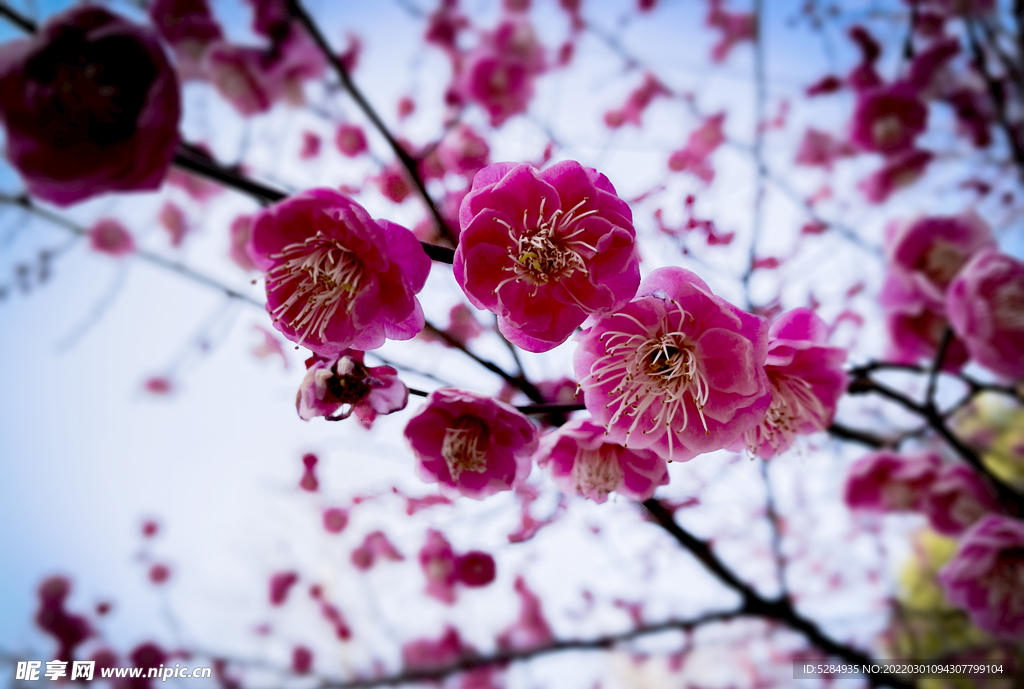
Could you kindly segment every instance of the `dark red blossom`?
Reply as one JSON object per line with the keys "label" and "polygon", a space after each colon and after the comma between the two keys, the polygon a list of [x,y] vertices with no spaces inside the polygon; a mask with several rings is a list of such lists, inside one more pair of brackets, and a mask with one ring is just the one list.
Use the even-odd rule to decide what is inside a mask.
{"label": "dark red blossom", "polygon": [[97,6],[79,6],[51,18],[33,37],[5,44],[0,52],[0,116],[7,130],[6,156],[21,174],[31,195],[64,206],[107,192],[156,189],[163,181],[179,142],[178,125],[181,115],[178,80],[152,29],[140,26]]}

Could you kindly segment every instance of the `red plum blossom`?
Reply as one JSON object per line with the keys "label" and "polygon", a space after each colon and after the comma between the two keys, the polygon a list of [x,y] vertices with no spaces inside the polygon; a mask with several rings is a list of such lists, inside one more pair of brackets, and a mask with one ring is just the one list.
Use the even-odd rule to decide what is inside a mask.
{"label": "red plum blossom", "polygon": [[843,367],[846,357],[845,350],[827,345],[828,326],[810,309],[800,308],[787,312],[774,322],[769,330],[769,344],[765,368],[771,387],[772,400],[764,419],[744,436],[746,444],[754,454],[767,459],[791,447],[797,436],[826,430],[832,421],[838,401],[846,389],[847,377]]}
{"label": "red plum blossom", "polygon": [[860,93],[854,112],[850,137],[852,142],[864,150],[888,154],[895,153],[911,147],[915,138],[925,130],[927,119],[927,108],[911,88],[903,84],[894,84]]}
{"label": "red plum blossom", "polygon": [[1003,516],[990,515],[974,525],[960,540],[959,546],[953,557],[938,573],[938,578],[950,602],[967,611],[974,625],[1000,638],[1017,639],[1024,637],[1024,522]]}
{"label": "red plum blossom", "polygon": [[933,528],[940,533],[948,536],[957,537],[988,513],[998,511],[998,505],[991,491],[973,469],[963,464],[951,464],[943,467],[929,488],[924,501],[924,509]]}
{"label": "red plum blossom", "polygon": [[431,393],[423,406],[406,426],[405,436],[417,459],[417,471],[424,481],[438,483],[468,497],[481,499],[500,491],[511,489],[530,473],[531,457],[537,445],[537,430],[533,423],[513,407],[485,396],[444,387]]}
{"label": "red plum blossom", "polygon": [[530,352],[545,352],[563,343],[588,316],[617,309],[633,298],[640,280],[631,211],[605,176],[574,161],[564,161],[540,172],[528,164],[496,163],[476,174],[471,191],[462,202],[459,218],[462,232],[453,267],[456,279],[474,306],[497,313],[499,331],[515,344]]}
{"label": "red plum blossom", "polygon": [[364,427],[370,428],[377,415],[385,415],[405,408],[408,401],[408,388],[398,379],[396,370],[390,366],[366,367],[363,362],[363,352],[348,349],[340,358],[329,360],[314,356],[307,361],[307,371],[296,396],[296,406],[300,418],[307,421],[319,415],[333,421],[344,419],[354,413]]}
{"label": "red plum blossom", "polygon": [[767,325],[763,319],[745,312],[713,294],[701,279],[686,269],[671,267],[656,270],[640,285],[639,296],[616,313],[598,318],[575,338],[579,344],[574,356],[574,367],[584,393],[585,404],[595,423],[608,427],[607,440],[632,449],[650,449],[667,460],[685,461],[701,454],[730,446],[763,419],[773,396],[764,367],[767,354]]}
{"label": "red plum blossom", "polygon": [[6,43],[0,50],[0,117],[7,131],[6,154],[9,161],[19,171],[31,196],[64,206],[107,192],[157,189],[163,182],[178,145],[181,108],[178,80],[152,28],[140,26],[97,6],[79,6],[51,18],[33,37]]}
{"label": "red plum blossom", "polygon": [[975,255],[961,270],[950,286],[946,296],[946,306],[953,329],[964,342],[974,360],[999,375],[1012,380],[1024,379],[1024,262],[990,248]]}
{"label": "red plum blossom", "polygon": [[941,465],[941,459],[931,452],[901,454],[890,451],[879,451],[867,455],[854,463],[850,471],[845,490],[845,501],[850,508],[879,512],[919,511],[923,508],[926,495],[935,480]]}
{"label": "red plum blossom", "polygon": [[290,340],[325,358],[339,358],[348,347],[364,350],[378,348],[387,339],[408,340],[423,328],[423,312],[415,296],[424,286],[431,262],[410,230],[385,220],[373,221],[363,208],[341,193],[328,189],[313,189],[266,208],[254,218],[248,250],[256,265],[266,273],[267,308],[275,328]]}
{"label": "red plum blossom", "polygon": [[87,234],[91,248],[96,251],[115,257],[121,257],[132,253],[135,249],[135,244],[131,234],[119,221],[107,218],[99,221],[89,229]]}
{"label": "red plum blossom", "polygon": [[669,483],[666,461],[651,450],[632,450],[606,441],[605,428],[586,419],[576,419],[542,437],[535,458],[539,467],[549,470],[555,482],[564,489],[600,503],[606,502],[609,493],[615,492],[631,499],[641,501],[652,497],[657,487]]}

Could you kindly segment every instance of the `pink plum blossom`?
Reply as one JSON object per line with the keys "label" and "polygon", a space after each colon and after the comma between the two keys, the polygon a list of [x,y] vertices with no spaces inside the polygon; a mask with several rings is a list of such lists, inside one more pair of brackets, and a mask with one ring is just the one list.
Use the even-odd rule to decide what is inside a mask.
{"label": "pink plum blossom", "polygon": [[549,643],[555,639],[545,616],[539,598],[527,585],[523,577],[517,576],[514,587],[520,599],[520,613],[516,621],[507,629],[498,636],[498,647],[503,650],[525,650],[539,647]]}
{"label": "pink plum blossom", "polygon": [[367,141],[363,129],[355,125],[347,124],[340,124],[337,130],[335,138],[335,143],[339,151],[344,155],[348,157],[355,157],[367,151],[368,147]]}
{"label": "pink plum blossom", "polygon": [[453,604],[456,599],[455,587],[458,580],[456,565],[456,557],[451,545],[444,534],[434,529],[428,529],[426,536],[426,540],[418,555],[418,560],[426,578],[426,594],[449,605]]}
{"label": "pink plum blossom", "polygon": [[810,166],[819,166],[830,171],[837,159],[851,155],[855,150],[847,143],[836,139],[829,133],[811,127],[806,130],[799,146],[795,160],[798,164]]}
{"label": "pink plum blossom", "polygon": [[896,84],[869,90],[859,94],[854,113],[850,137],[852,142],[864,150],[888,154],[895,153],[912,147],[915,138],[925,130],[927,119],[927,109],[925,105],[911,88],[903,84]]}
{"label": "pink plum blossom", "polygon": [[132,236],[124,226],[117,220],[108,218],[98,221],[87,232],[91,249],[115,257],[121,257],[133,253],[135,249],[135,244]]}
{"label": "pink plum blossom", "polygon": [[599,503],[605,503],[610,492],[615,492],[634,500],[642,501],[651,497],[658,486],[667,484],[669,480],[666,461],[651,450],[633,450],[605,441],[605,428],[586,419],[575,419],[542,437],[535,458],[539,467],[549,470],[554,480],[563,490],[570,491]]}
{"label": "pink plum blossom", "polygon": [[920,300],[932,308],[944,308],[946,291],[953,279],[970,257],[982,249],[996,247],[995,240],[987,223],[972,210],[955,216],[924,216],[903,224],[890,227],[887,245],[887,252],[890,268],[882,295],[883,306],[896,309],[916,305]]}
{"label": "pink plum blossom", "polygon": [[260,212],[254,220],[248,250],[258,268],[266,273],[267,308],[275,328],[290,340],[325,358],[338,358],[349,348],[368,350],[381,346],[386,339],[409,340],[424,326],[423,312],[415,296],[424,286],[431,262],[410,230],[385,220],[374,221],[356,202],[331,189],[314,189],[295,195]]}
{"label": "pink plum blossom", "polygon": [[725,140],[723,129],[725,113],[723,112],[710,117],[691,133],[684,147],[672,153],[668,161],[668,167],[674,171],[689,171],[706,183],[710,183],[713,179],[715,173],[708,160],[710,156]]}
{"label": "pink plum blossom", "polygon": [[353,550],[350,556],[351,561],[355,567],[361,570],[368,570],[378,561],[384,559],[392,561],[401,561],[405,558],[390,541],[382,531],[377,530],[367,534],[360,546]]}
{"label": "pink plum blossom", "polygon": [[939,571],[938,578],[950,602],[967,611],[974,625],[1000,638],[1017,639],[1024,637],[1024,521],[998,515],[989,515],[977,523],[961,537],[958,548],[952,559]]}
{"label": "pink plum blossom", "polygon": [[456,661],[461,657],[470,653],[473,649],[462,641],[457,629],[449,625],[445,627],[443,634],[436,640],[427,638],[417,639],[405,645],[402,650],[403,663],[406,668],[422,670],[446,666]]}
{"label": "pink plum blossom", "polygon": [[147,11],[157,31],[173,50],[179,75],[183,80],[201,79],[205,76],[203,65],[206,50],[212,44],[222,39],[223,33],[212,13],[207,0],[156,0],[149,5]]}
{"label": "pink plum blossom", "polygon": [[859,182],[857,186],[869,201],[877,204],[885,202],[893,193],[915,183],[924,173],[927,167],[935,156],[929,151],[913,148],[909,148],[886,158],[881,168]]}
{"label": "pink plum blossom", "polygon": [[405,408],[408,401],[408,388],[399,380],[396,370],[390,366],[366,367],[363,362],[363,351],[347,350],[338,359],[329,360],[314,356],[307,361],[307,371],[296,396],[296,406],[300,418],[307,421],[319,415],[333,421],[344,419],[354,413],[364,427],[370,428],[377,415],[386,415]]}
{"label": "pink plum blossom", "polygon": [[985,249],[977,254],[964,266],[947,291],[946,306],[951,324],[955,332],[964,342],[974,360],[999,375],[1012,380],[1024,379],[1024,262],[992,249]]}
{"label": "pink plum blossom", "polygon": [[847,388],[847,376],[842,366],[847,356],[844,349],[827,345],[828,327],[812,310],[800,307],[784,314],[769,328],[769,343],[765,368],[771,387],[771,403],[763,420],[744,435],[746,445],[756,455],[767,459],[791,447],[797,436],[826,430],[832,421],[838,401]]}
{"label": "pink plum blossom", "polygon": [[231,223],[229,231],[230,236],[229,257],[237,266],[246,271],[253,271],[257,269],[255,264],[247,249],[251,234],[252,216],[244,215],[238,215]]}
{"label": "pink plum blossom", "polygon": [[406,426],[405,436],[417,458],[417,471],[423,480],[452,488],[464,496],[481,499],[497,492],[511,489],[530,473],[531,457],[537,445],[537,430],[533,423],[513,407],[485,396],[444,387],[431,393],[423,406]]}
{"label": "pink plum blossom", "polygon": [[459,219],[462,232],[453,267],[456,279],[474,306],[497,313],[499,330],[513,343],[531,352],[545,352],[563,343],[588,316],[618,309],[633,297],[640,279],[631,211],[605,176],[574,161],[564,161],[540,172],[528,164],[496,163],[476,174],[471,191],[462,202]]}
{"label": "pink plum blossom", "polygon": [[279,606],[284,604],[292,587],[298,582],[298,574],[293,571],[278,572],[272,576],[269,583],[269,597],[271,605],[275,606]]}
{"label": "pink plum blossom", "polygon": [[0,118],[6,129],[6,157],[20,173],[31,196],[64,206],[107,192],[157,189],[162,183],[178,146],[181,109],[178,80],[152,28],[140,26],[97,6],[78,6],[51,18],[34,36],[5,44],[0,52]]}
{"label": "pink plum blossom", "polygon": [[495,580],[496,573],[496,564],[493,557],[486,552],[473,550],[456,557],[456,575],[460,582],[469,587],[474,588],[486,586]]}
{"label": "pink plum blossom", "polygon": [[754,40],[756,32],[756,20],[754,14],[750,12],[729,12],[724,9],[725,0],[709,0],[709,9],[706,19],[707,26],[722,32],[719,40],[712,49],[712,59],[715,63],[724,61],[734,46],[742,42]]}
{"label": "pink plum blossom", "polygon": [[[944,335],[949,325],[944,310],[933,309],[921,304],[915,307],[889,311],[886,315],[886,323],[890,341],[887,351],[887,359],[897,363],[914,364],[924,360],[933,360]],[[943,363],[943,370],[958,371],[970,358],[963,341],[954,336],[947,347]]]}
{"label": "pink plum blossom", "polygon": [[992,492],[970,466],[962,464],[949,464],[941,469],[925,495],[924,509],[933,528],[944,535],[957,537],[988,513],[998,511],[998,505]]}
{"label": "pink plum blossom", "polygon": [[879,512],[919,511],[923,508],[927,493],[936,478],[942,461],[938,456],[931,452],[901,454],[886,450],[870,453],[853,464],[850,470],[845,489],[845,501],[850,508]]}
{"label": "pink plum blossom", "polygon": [[490,149],[487,141],[473,130],[470,126],[460,123],[447,133],[440,143],[436,151],[441,164],[446,171],[461,175],[472,175],[489,164]]}
{"label": "pink plum blossom", "polygon": [[665,96],[672,94],[652,73],[647,73],[642,84],[632,91],[622,108],[606,112],[604,119],[607,126],[611,128],[617,128],[626,123],[641,127],[641,117],[654,98],[660,95]]}
{"label": "pink plum blossom", "polygon": [[591,326],[576,336],[578,347],[574,356],[575,371],[594,422],[608,427],[607,441],[633,449],[650,449],[667,460],[686,461],[702,453],[729,447],[762,420],[773,397],[764,366],[767,354],[767,325],[762,318],[746,313],[713,294],[698,276],[680,267],[656,269],[640,286],[638,297],[614,314],[598,317]]}

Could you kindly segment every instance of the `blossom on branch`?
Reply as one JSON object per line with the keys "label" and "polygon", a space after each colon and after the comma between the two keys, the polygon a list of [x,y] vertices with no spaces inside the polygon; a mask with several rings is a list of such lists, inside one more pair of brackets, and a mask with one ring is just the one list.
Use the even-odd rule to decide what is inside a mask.
{"label": "blossom on branch", "polygon": [[954,537],[958,536],[988,513],[998,511],[998,507],[991,490],[975,472],[972,468],[964,464],[951,464],[943,467],[926,493],[923,507],[933,528],[940,533]]}
{"label": "blossom on branch", "polygon": [[961,539],[957,552],[937,575],[951,603],[966,610],[975,626],[1001,638],[1018,639],[1024,637],[1024,522],[999,515],[990,515],[974,525]]}
{"label": "blossom on branch", "polygon": [[461,235],[453,266],[456,280],[474,305],[496,313],[499,329],[509,341],[531,352],[545,352],[564,342],[589,315],[615,310],[633,298],[640,280],[631,211],[605,176],[574,161],[564,161],[540,172],[528,164],[496,163],[478,172],[460,210]]}
{"label": "blossom on branch", "polygon": [[363,208],[341,193],[328,189],[313,189],[284,200],[260,212],[253,221],[248,250],[258,268],[266,274],[267,309],[275,327],[290,341],[307,347],[322,358],[339,358],[349,347],[366,351],[381,346],[386,339],[408,340],[424,327],[423,312],[415,296],[424,286],[431,262],[410,230],[385,220],[372,220]]}
{"label": "blossom on branch", "polygon": [[769,330],[769,344],[765,368],[771,387],[771,403],[763,420],[744,435],[745,444],[756,455],[767,459],[791,447],[797,436],[826,430],[832,421],[838,401],[846,389],[848,378],[843,368],[846,357],[844,349],[827,345],[828,327],[811,309],[801,308],[787,312],[774,322]]}
{"label": "blossom on branch", "polygon": [[107,192],[157,189],[163,182],[178,145],[181,110],[178,80],[152,29],[137,25],[100,7],[80,6],[51,18],[33,37],[0,45],[0,117],[7,131],[6,156],[22,176],[31,195],[63,207]]}
{"label": "blossom on branch", "polygon": [[332,421],[345,419],[354,413],[365,428],[370,428],[377,415],[386,415],[405,408],[408,401],[408,388],[399,380],[396,370],[390,366],[366,367],[363,362],[363,351],[347,350],[341,357],[331,360],[315,356],[307,360],[307,371],[296,397],[296,407],[300,418],[306,421],[320,415]]}
{"label": "blossom on branch", "polygon": [[657,269],[641,283],[638,297],[615,313],[601,317],[575,338],[579,344],[574,356],[574,367],[584,393],[585,404],[594,421],[607,427],[607,440],[632,449],[650,449],[667,460],[686,461],[702,453],[729,447],[763,419],[773,396],[764,367],[767,354],[767,326],[764,320],[739,309],[713,294],[698,276],[679,267]]}
{"label": "blossom on branch", "polygon": [[485,396],[444,387],[431,393],[423,406],[406,426],[405,436],[417,459],[417,472],[423,480],[452,488],[462,495],[480,500],[499,491],[510,490],[530,473],[532,455],[537,445],[537,430],[533,423],[513,407]]}
{"label": "blossom on branch", "polygon": [[865,455],[851,467],[845,490],[845,501],[850,508],[881,512],[919,511],[923,509],[927,493],[935,480],[942,462],[936,454],[928,452],[902,454],[890,451],[880,451]]}
{"label": "blossom on branch", "polygon": [[1024,262],[992,249],[985,249],[974,256],[962,269],[947,291],[946,306],[953,329],[964,342],[972,357],[979,363],[999,375],[1012,380],[1024,379]]}
{"label": "blossom on branch", "polygon": [[542,437],[536,457],[538,466],[551,472],[553,479],[564,490],[569,491],[603,504],[612,491],[641,502],[652,497],[657,487],[669,483],[666,461],[651,450],[631,450],[617,444],[606,442],[605,428],[586,419],[576,419]]}

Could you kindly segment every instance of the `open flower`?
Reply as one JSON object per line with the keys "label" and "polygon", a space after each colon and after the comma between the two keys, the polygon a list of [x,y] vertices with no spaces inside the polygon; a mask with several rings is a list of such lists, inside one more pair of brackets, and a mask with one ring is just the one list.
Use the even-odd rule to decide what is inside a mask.
{"label": "open flower", "polygon": [[585,403],[595,422],[608,427],[607,440],[632,449],[651,449],[665,459],[685,461],[699,454],[728,447],[763,419],[772,397],[764,366],[767,354],[767,325],[761,318],[747,313],[712,294],[707,285],[694,274],[680,267],[658,268],[641,283],[638,297],[615,313],[598,318],[593,325],[576,336],[579,346],[574,355],[574,367],[584,393]]}
{"label": "open flower", "polygon": [[606,502],[609,492],[616,492],[634,500],[642,501],[651,497],[658,486],[667,484],[669,480],[666,461],[651,450],[633,450],[605,441],[605,428],[585,419],[576,419],[541,438],[536,456],[538,466],[549,470],[556,483],[564,489],[600,503]]}
{"label": "open flower", "polygon": [[564,161],[540,172],[528,164],[497,163],[480,170],[460,209],[461,235],[453,266],[456,279],[474,306],[497,313],[499,330],[513,343],[531,352],[545,352],[564,342],[589,315],[616,309],[632,299],[640,280],[630,208],[618,196],[605,176],[574,161]]}
{"label": "open flower", "polygon": [[911,148],[916,137],[925,130],[927,119],[927,109],[913,89],[903,84],[894,84],[868,90],[859,94],[853,117],[851,139],[853,143],[865,150],[888,154],[896,153]]}
{"label": "open flower", "polygon": [[1024,637],[1024,521],[996,515],[990,515],[974,525],[961,539],[958,550],[950,561],[940,570],[938,577],[951,603],[966,610],[975,626],[1002,638],[1018,639]]}
{"label": "open flower", "polygon": [[537,445],[537,428],[514,407],[478,394],[447,388],[432,392],[421,409],[406,425],[405,436],[418,460],[418,474],[425,480],[453,488],[463,495],[477,499],[481,499],[497,492],[510,489],[530,473],[531,457]]}
{"label": "open flower", "polygon": [[965,344],[972,357],[979,363],[1001,376],[1015,380],[1024,379],[1024,262],[990,248],[977,253],[962,269],[947,291],[946,305],[952,327]]}
{"label": "open flower", "polygon": [[847,354],[843,349],[826,345],[828,330],[826,325],[812,310],[801,308],[787,312],[774,322],[769,330],[768,353],[765,368],[771,387],[772,400],[764,419],[744,435],[746,444],[754,454],[766,459],[791,447],[797,435],[825,431],[834,417],[836,406],[847,385],[847,376],[842,367]]}
{"label": "open flower", "polygon": [[932,452],[900,454],[890,451],[879,451],[864,456],[851,467],[845,490],[845,501],[850,508],[881,512],[889,511],[894,512],[923,510],[926,495],[935,480],[941,465],[941,459]]}
{"label": "open flower", "polygon": [[406,408],[408,398],[408,388],[397,378],[397,371],[390,366],[366,367],[363,363],[363,351],[348,350],[340,358],[332,360],[314,356],[307,361],[307,372],[300,386],[296,399],[296,406],[300,418],[307,421],[317,416],[323,416],[329,420],[342,420],[354,413],[364,427],[370,428],[378,413],[384,415]]}
{"label": "open flower", "polygon": [[975,472],[972,468],[964,464],[949,464],[940,470],[935,481],[930,486],[924,500],[924,509],[933,528],[944,535],[957,537],[988,513],[997,511],[998,507],[991,490]]}
{"label": "open flower", "polygon": [[134,24],[98,6],[79,6],[51,18],[33,37],[6,44],[0,50],[0,117],[7,130],[6,154],[33,196],[63,206],[106,192],[156,189],[161,185],[178,145],[181,110],[178,81],[152,29]]}
{"label": "open flower", "polygon": [[360,205],[332,189],[312,189],[269,207],[254,218],[248,250],[255,263],[266,275],[267,308],[275,327],[290,340],[309,349],[324,358],[335,359],[349,348],[368,350],[381,346],[386,339],[403,340],[412,338],[424,326],[423,312],[415,296],[424,286],[431,262],[410,230],[385,220],[373,221]]}

